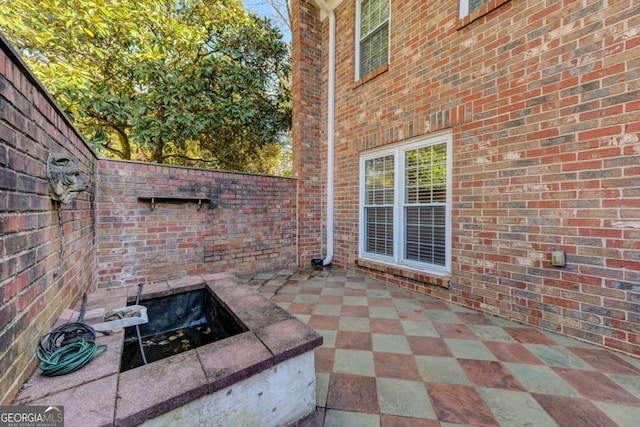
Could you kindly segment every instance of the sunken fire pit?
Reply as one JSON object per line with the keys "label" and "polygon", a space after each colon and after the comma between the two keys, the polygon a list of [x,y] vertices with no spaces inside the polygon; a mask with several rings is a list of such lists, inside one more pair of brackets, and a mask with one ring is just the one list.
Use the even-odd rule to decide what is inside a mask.
{"label": "sunken fire pit", "polygon": [[[65,407],[65,426],[198,425],[226,426],[239,425],[287,426],[311,414],[315,411],[315,371],[313,349],[322,344],[322,336],[250,287],[239,283],[232,274],[216,273],[145,285],[141,297],[141,305],[172,296],[178,299],[204,300],[203,311],[224,309],[237,322],[229,336],[197,347],[188,339],[189,348],[145,365],[121,371],[121,362],[128,356],[123,356],[127,334],[121,329],[107,336],[98,333],[97,344],[107,344],[109,349],[80,370],[62,377],[44,377],[38,369],[13,403],[23,405],[61,405]],[[138,287],[131,287],[99,291],[88,296],[88,311],[85,317],[87,323],[102,323],[105,311],[123,307],[135,301]],[[73,310],[66,310],[58,323],[63,323],[73,317]],[[193,327],[202,326],[197,308],[193,314]],[[213,310],[205,300],[210,296],[219,305]],[[180,329],[169,326],[165,333],[180,335]],[[148,308],[148,318],[152,321],[155,308]],[[184,334],[170,341],[185,339]]]}

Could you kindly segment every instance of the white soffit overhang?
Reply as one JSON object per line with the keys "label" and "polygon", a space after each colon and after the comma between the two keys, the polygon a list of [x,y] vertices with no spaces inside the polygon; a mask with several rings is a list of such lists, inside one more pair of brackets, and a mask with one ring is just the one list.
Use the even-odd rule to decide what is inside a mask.
{"label": "white soffit overhang", "polygon": [[[333,10],[343,2],[345,0],[326,0],[323,2]],[[318,2],[314,0],[314,1],[321,9],[321,20],[323,20],[328,17],[327,13],[325,11],[322,7]]]}

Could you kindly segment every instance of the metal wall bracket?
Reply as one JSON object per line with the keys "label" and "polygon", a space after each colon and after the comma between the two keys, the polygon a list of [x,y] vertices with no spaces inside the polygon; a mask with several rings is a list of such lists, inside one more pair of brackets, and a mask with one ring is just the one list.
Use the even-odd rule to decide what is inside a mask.
{"label": "metal wall bracket", "polygon": [[150,207],[152,211],[156,209],[156,203],[168,202],[171,203],[188,203],[190,202],[197,203],[197,210],[200,211],[203,203],[209,203],[211,199],[205,198],[171,197],[154,197],[138,197],[138,200],[150,203]]}

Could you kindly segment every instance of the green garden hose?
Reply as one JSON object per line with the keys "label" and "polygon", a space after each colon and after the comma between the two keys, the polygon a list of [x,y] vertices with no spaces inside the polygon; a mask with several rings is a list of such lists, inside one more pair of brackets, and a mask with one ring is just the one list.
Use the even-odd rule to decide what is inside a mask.
{"label": "green garden hose", "polygon": [[45,376],[54,376],[65,375],[75,371],[86,365],[96,356],[103,353],[107,349],[107,345],[99,345],[93,340],[87,340],[82,339],[65,345],[52,353],[46,352],[40,347],[36,350],[36,355],[41,362],[40,368]]}
{"label": "green garden hose", "polygon": [[45,376],[56,376],[68,374],[77,370],[89,363],[94,357],[103,353],[107,350],[107,345],[96,345],[96,331],[90,326],[82,322],[84,316],[87,298],[86,292],[83,296],[83,302],[81,311],[77,322],[68,322],[52,330],[40,339],[36,354],[41,363],[40,368]]}

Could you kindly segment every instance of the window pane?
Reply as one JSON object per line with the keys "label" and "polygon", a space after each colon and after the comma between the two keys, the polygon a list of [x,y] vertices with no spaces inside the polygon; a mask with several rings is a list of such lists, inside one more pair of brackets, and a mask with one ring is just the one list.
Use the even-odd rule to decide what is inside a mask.
{"label": "window pane", "polygon": [[483,5],[489,2],[489,0],[469,0],[469,13],[470,13],[479,8]]}
{"label": "window pane", "polygon": [[361,3],[361,17],[360,38],[362,39],[368,36],[375,29],[388,20],[389,14],[389,0],[363,0]]}
{"label": "window pane", "polygon": [[446,214],[444,206],[431,206],[427,207],[405,207],[406,227],[405,258],[409,260],[424,262],[444,266],[446,263]]}
{"label": "window pane", "polygon": [[431,146],[405,152],[405,204],[411,204],[446,203],[446,178],[447,174],[446,153],[446,144],[438,144],[440,145]]}
{"label": "window pane", "polygon": [[393,208],[389,207],[371,207],[365,208],[366,236],[365,248],[366,252],[389,256],[393,256]]}
{"label": "window pane", "polygon": [[366,252],[393,257],[393,213],[395,178],[395,162],[393,154],[365,161],[365,225],[366,229],[365,240],[365,248]]}
{"label": "window pane", "polygon": [[394,157],[392,155],[373,159],[365,161],[365,205],[390,205],[394,203]]}
{"label": "window pane", "polygon": [[389,20],[389,10],[390,4],[389,0],[365,0],[361,2],[360,31],[360,78],[383,65],[388,63]]}

